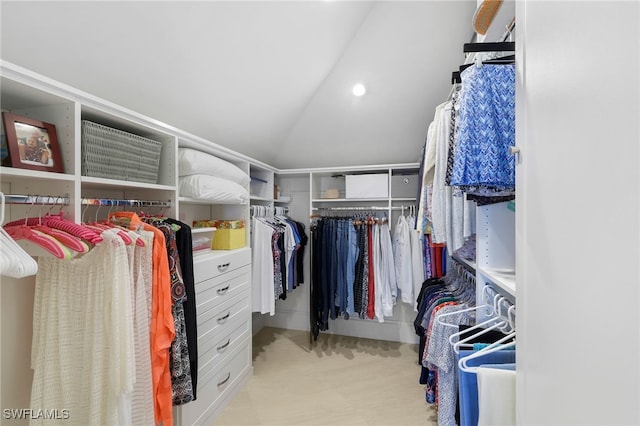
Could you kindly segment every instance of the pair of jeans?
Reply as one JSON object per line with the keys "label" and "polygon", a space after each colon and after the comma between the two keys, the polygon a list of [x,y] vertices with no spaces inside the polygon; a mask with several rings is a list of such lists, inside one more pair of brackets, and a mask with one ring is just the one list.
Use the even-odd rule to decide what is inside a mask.
{"label": "pair of jeans", "polygon": [[352,220],[350,218],[347,222],[347,254],[346,273],[347,295],[347,306],[346,311],[348,315],[353,315],[355,311],[354,302],[354,282],[356,278],[356,263],[359,255],[358,236]]}

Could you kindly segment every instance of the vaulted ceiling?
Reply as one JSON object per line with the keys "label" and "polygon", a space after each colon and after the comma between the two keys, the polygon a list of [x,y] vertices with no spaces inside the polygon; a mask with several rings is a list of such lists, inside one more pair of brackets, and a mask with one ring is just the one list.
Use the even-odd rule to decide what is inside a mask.
{"label": "vaulted ceiling", "polygon": [[[464,61],[462,45],[472,39],[473,31],[471,23],[477,1],[122,1],[1,1],[1,58],[69,85],[280,168],[316,167],[417,162],[435,107],[445,100],[450,90],[451,73]],[[357,98],[350,91],[357,81],[366,85],[367,93]]]}

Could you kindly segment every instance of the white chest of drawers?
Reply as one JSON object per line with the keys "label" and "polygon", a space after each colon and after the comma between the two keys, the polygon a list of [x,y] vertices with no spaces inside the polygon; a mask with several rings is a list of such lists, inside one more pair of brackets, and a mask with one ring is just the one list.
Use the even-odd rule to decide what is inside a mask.
{"label": "white chest of drawers", "polygon": [[198,354],[198,379],[196,400],[174,410],[175,424],[184,426],[197,425],[211,425],[217,416],[238,391],[240,391],[252,375],[251,340],[251,253],[249,248],[227,251],[212,251],[194,256],[194,274],[197,312]]}

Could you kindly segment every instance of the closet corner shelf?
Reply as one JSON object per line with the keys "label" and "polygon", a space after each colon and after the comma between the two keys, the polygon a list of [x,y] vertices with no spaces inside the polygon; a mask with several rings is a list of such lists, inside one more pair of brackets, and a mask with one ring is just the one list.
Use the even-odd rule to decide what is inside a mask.
{"label": "closet corner shelf", "polygon": [[11,177],[11,181],[20,180],[47,180],[51,181],[55,180],[64,181],[74,181],[75,177],[73,174],[57,173],[38,171],[9,167],[0,167],[0,178]]}
{"label": "closet corner shelf", "polygon": [[250,198],[251,201],[265,201],[270,202],[274,200],[272,198],[256,196],[255,195],[251,195]]}
{"label": "closet corner shelf", "polygon": [[331,199],[319,198],[315,198],[311,200],[314,203],[337,203],[360,202],[388,202],[389,199],[385,197],[386,198],[335,198]]}
{"label": "closet corner shelf", "polygon": [[290,199],[286,200],[274,199],[274,203],[284,204],[288,204],[292,201]]}
{"label": "closet corner shelf", "polygon": [[207,233],[214,232],[218,229],[215,227],[203,227],[199,228],[192,228],[191,230],[192,234]]}
{"label": "closet corner shelf", "polygon": [[456,255],[455,255],[453,256],[452,256],[454,260],[466,266],[472,270],[472,271],[476,271],[478,265],[474,262],[461,257]]}
{"label": "closet corner shelf", "polygon": [[516,295],[516,278],[515,273],[506,273],[502,271],[493,270],[490,268],[480,267],[476,270],[486,277],[488,281],[501,288],[510,294],[514,296]]}
{"label": "closet corner shelf", "polygon": [[237,205],[244,205],[248,204],[247,202],[241,203],[243,202],[231,201],[222,201],[207,199],[195,199],[187,197],[178,197],[178,201],[179,203],[195,205],[212,205],[216,204]]}
{"label": "closet corner shelf", "polygon": [[412,197],[393,197],[392,196],[391,201],[398,202],[416,202],[416,198]]}
{"label": "closet corner shelf", "polygon": [[98,188],[112,187],[125,188],[155,189],[160,190],[175,191],[176,187],[172,186],[148,183],[131,181],[119,180],[82,176],[81,180],[83,187]]}

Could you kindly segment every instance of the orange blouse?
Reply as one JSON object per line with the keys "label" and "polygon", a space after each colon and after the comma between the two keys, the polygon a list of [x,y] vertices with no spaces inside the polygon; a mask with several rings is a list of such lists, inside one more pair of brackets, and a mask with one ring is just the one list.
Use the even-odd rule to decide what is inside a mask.
{"label": "orange blouse", "polygon": [[151,361],[155,417],[156,423],[165,426],[172,426],[173,422],[172,399],[172,387],[169,362],[169,350],[175,335],[175,331],[172,311],[171,284],[168,259],[164,234],[158,229],[151,225],[142,222],[136,214],[131,212],[116,212],[111,214],[110,218],[128,219],[130,229],[136,229],[140,227],[145,230],[154,232],[153,249],[153,272],[152,295],[152,306],[150,336],[151,352]]}

